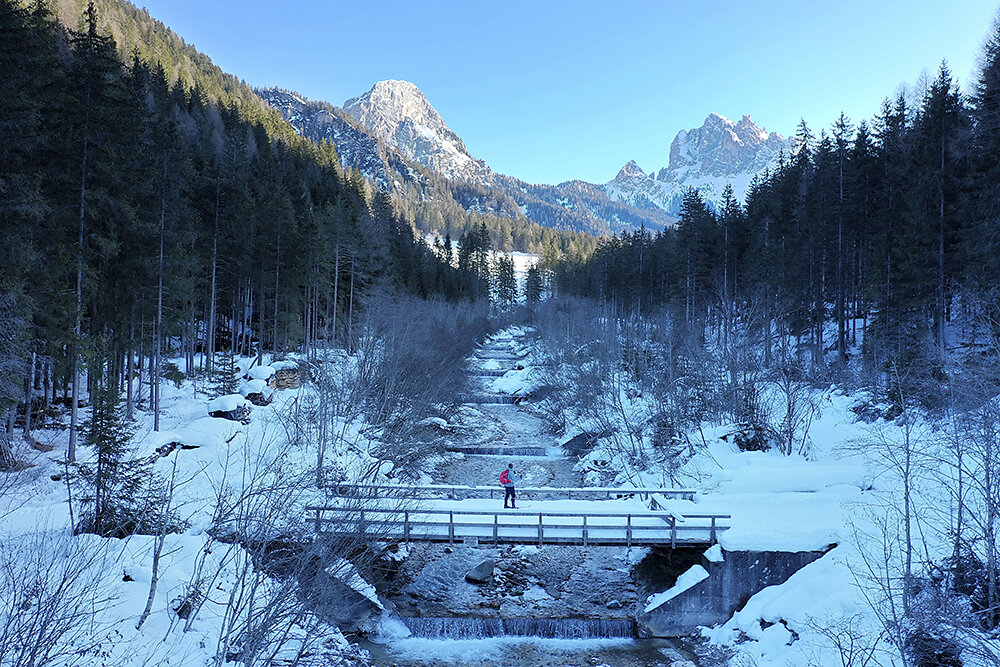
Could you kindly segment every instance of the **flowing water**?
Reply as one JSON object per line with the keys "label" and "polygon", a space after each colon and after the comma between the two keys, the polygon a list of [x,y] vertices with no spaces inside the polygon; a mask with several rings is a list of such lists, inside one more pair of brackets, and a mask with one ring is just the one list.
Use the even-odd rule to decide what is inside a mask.
{"label": "flowing water", "polygon": [[477,639],[503,637],[533,637],[553,639],[585,639],[636,638],[635,624],[631,620],[573,619],[524,619],[429,617],[403,617],[402,621],[414,637],[432,639]]}
{"label": "flowing water", "polygon": [[[582,667],[669,667],[673,664],[700,664],[697,657],[680,641],[637,638],[634,621],[624,619],[511,619],[460,617],[407,617],[394,622],[377,641],[362,640],[358,643],[368,650],[375,664],[387,667]],[[465,456],[443,463],[435,475],[442,483],[495,484],[496,469],[504,467],[497,456],[529,456],[518,465],[523,486],[575,487],[581,485],[580,475],[572,469],[576,459],[567,458],[540,420],[513,404],[513,399],[503,397],[504,406],[492,396],[475,396],[477,404],[487,398],[495,404],[478,406],[483,419],[490,419],[500,426],[501,442],[485,443],[464,443],[455,449],[469,449]],[[501,351],[483,350],[481,358],[508,359]]]}
{"label": "flowing water", "polygon": [[544,667],[668,667],[678,661],[690,661],[697,666],[696,658],[678,643],[668,640],[610,638],[600,639],[546,639],[545,638],[503,637],[472,639],[441,639],[411,638],[396,640],[386,644],[362,642],[362,646],[368,650],[374,663],[382,667]]}

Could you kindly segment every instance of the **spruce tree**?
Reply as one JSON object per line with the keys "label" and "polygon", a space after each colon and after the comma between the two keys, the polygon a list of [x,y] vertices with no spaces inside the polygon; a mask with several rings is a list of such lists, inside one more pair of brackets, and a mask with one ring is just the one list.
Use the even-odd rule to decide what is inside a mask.
{"label": "spruce tree", "polygon": [[116,382],[108,382],[104,380],[92,397],[92,412],[83,425],[83,444],[94,449],[93,466],[80,467],[82,475],[93,489],[91,517],[80,527],[85,531],[104,536],[122,536],[132,533],[142,521],[147,508],[142,507],[141,491],[149,476],[148,463],[130,459],[132,432],[127,423]]}

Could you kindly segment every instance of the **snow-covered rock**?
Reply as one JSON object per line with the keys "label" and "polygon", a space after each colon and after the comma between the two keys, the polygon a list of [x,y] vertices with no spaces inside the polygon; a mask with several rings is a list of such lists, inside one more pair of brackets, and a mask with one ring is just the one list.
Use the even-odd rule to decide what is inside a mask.
{"label": "snow-covered rock", "polygon": [[250,380],[262,380],[266,382],[274,376],[275,372],[275,368],[269,365],[257,365],[259,366],[254,366],[249,369],[246,374],[246,378]]}
{"label": "snow-covered rock", "polygon": [[239,389],[239,394],[248,398],[254,395],[259,395],[265,401],[269,401],[272,397],[275,391],[264,379],[254,379],[243,382]]}
{"label": "snow-covered rock", "polygon": [[246,400],[244,396],[240,394],[230,394],[218,397],[208,402],[207,406],[207,410],[209,414],[220,412],[223,413],[228,413],[236,411],[243,407],[249,409],[251,403]]}

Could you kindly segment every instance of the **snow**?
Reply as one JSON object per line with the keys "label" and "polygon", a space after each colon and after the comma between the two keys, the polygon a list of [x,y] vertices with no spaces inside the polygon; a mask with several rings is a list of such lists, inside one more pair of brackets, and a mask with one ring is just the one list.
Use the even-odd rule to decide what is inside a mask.
{"label": "snow", "polygon": [[230,412],[236,410],[241,407],[249,407],[250,403],[240,394],[230,394],[218,397],[208,402],[207,409],[209,413],[220,412]]}
{"label": "snow", "polygon": [[269,365],[260,365],[249,368],[246,375],[252,380],[262,380],[266,382],[274,376],[275,372],[275,368]]}
{"label": "snow", "polygon": [[[162,480],[175,479],[172,505],[184,532],[166,535],[159,566],[159,578],[151,614],[139,631],[134,627],[149,594],[156,537],[137,535],[121,540],[71,534],[65,482],[51,479],[65,471],[61,463],[68,436],[65,430],[38,430],[38,437],[56,449],[50,454],[27,449],[22,456],[33,465],[16,478],[13,493],[0,493],[0,563],[42,571],[35,563],[42,562],[55,577],[75,562],[83,565],[81,580],[88,588],[87,632],[101,638],[100,655],[81,656],[81,664],[114,664],[126,667],[160,664],[197,665],[210,664],[233,609],[230,596],[247,576],[264,576],[247,567],[249,554],[240,545],[219,542],[216,510],[222,498],[243,498],[263,508],[280,502],[281,520],[273,529],[293,534],[301,528],[301,507],[322,498],[308,489],[296,490],[283,481],[300,477],[315,465],[315,450],[290,444],[281,416],[298,399],[309,395],[309,387],[276,392],[271,406],[251,407],[240,394],[209,401],[210,410],[249,406],[255,419],[249,424],[207,417],[205,398],[196,394],[190,381],[176,387],[167,382],[162,385],[161,431],[152,431],[152,414],[137,409],[133,443],[134,457],[146,459],[160,446],[178,442],[193,449],[175,449],[167,456],[153,458],[153,470]],[[350,475],[371,464],[361,424],[347,424],[341,429],[351,446],[329,451],[330,461]],[[327,626],[311,636],[294,626],[279,655],[286,657],[305,644],[321,641],[328,651],[348,650],[346,640],[335,627]],[[179,602],[201,577],[214,583],[201,589],[207,600],[190,629],[173,611]],[[344,569],[345,581],[365,596],[374,592],[354,570]],[[266,576],[255,597],[262,602],[281,592]],[[281,497],[267,501],[267,489],[279,484],[285,490]],[[80,464],[92,464],[92,448],[80,447]],[[4,578],[0,576],[0,620],[5,612]],[[251,360],[240,360],[245,369]]]}
{"label": "snow", "polygon": [[328,575],[337,579],[372,602],[380,609],[385,609],[378,596],[376,589],[372,584],[365,580],[352,563],[342,558],[337,558],[332,565],[325,570]]}
{"label": "snow", "polygon": [[644,613],[649,613],[675,597],[688,590],[709,577],[709,574],[703,566],[696,564],[680,575],[673,587],[663,592],[652,595],[647,598],[647,604],[644,609]]}
{"label": "snow", "polygon": [[243,382],[239,389],[239,394],[245,397],[251,394],[261,394],[266,401],[271,398],[275,390],[267,384],[266,380],[260,379],[254,379]]}
{"label": "snow", "polygon": [[708,562],[717,563],[724,562],[724,557],[720,543],[709,548],[703,555]]}
{"label": "snow", "polygon": [[534,384],[530,379],[533,369],[527,368],[522,370],[513,370],[508,372],[503,376],[493,381],[491,388],[492,392],[513,395],[528,393],[533,388]]}
{"label": "snow", "polygon": [[[315,462],[315,450],[291,445],[280,416],[294,401],[308,395],[309,388],[276,392],[271,406],[251,408],[255,419],[248,425],[205,416],[206,405],[187,382],[180,389],[164,383],[162,431],[152,432],[150,414],[138,412],[136,454],[147,457],[160,446],[177,441],[191,448],[155,460],[153,469],[165,477],[177,470],[176,506],[187,527],[182,533],[166,536],[152,616],[140,631],[133,626],[148,596],[154,538],[138,535],[122,541],[70,535],[64,483],[50,480],[64,469],[56,462],[65,444],[65,431],[38,432],[57,448],[54,455],[29,451],[34,466],[23,473],[16,501],[0,496],[0,556],[27,559],[31,553],[44,553],[53,564],[68,562],[67,554],[88,553],[95,563],[86,574],[114,604],[95,614],[94,625],[121,632],[103,646],[116,664],[203,664],[210,659],[224,623],[225,602],[240,574],[232,556],[240,549],[212,539],[213,511],[221,494],[252,490],[258,475],[282,479],[306,473]],[[810,430],[807,454],[786,456],[772,452],[741,452],[730,441],[731,425],[703,424],[696,437],[698,451],[671,484],[699,489],[694,501],[661,498],[662,506],[694,523],[691,514],[731,514],[730,529],[719,532],[719,542],[703,553],[709,563],[723,560],[723,550],[830,550],[780,584],[758,592],[727,623],[700,631],[708,641],[736,650],[745,663],[763,667],[812,664],[821,667],[840,665],[840,656],[830,644],[829,632],[848,627],[874,639],[882,630],[868,600],[863,573],[869,565],[865,535],[878,534],[867,512],[888,506],[898,486],[881,461],[844,446],[871,438],[870,426],[858,423],[850,409],[855,398],[837,391],[815,391],[819,412]],[[403,655],[439,651],[465,655],[470,663],[505,640],[463,642],[411,639],[402,624],[384,613],[378,629]],[[636,497],[622,500],[530,500],[530,514],[563,512],[648,514],[648,505]],[[218,588],[208,590],[209,602],[190,631],[182,632],[172,606],[205,566],[219,570]],[[329,452],[329,462],[349,479],[373,460],[366,453],[373,444],[363,423],[338,424],[351,446]],[[706,570],[694,565],[668,590],[649,597],[646,607],[649,611],[705,580]],[[530,356],[523,371],[512,371],[492,382],[512,393],[528,391],[541,375]],[[440,500],[423,502],[420,509],[500,511],[500,495],[496,499]],[[664,486],[659,472],[628,470],[617,459],[607,465],[637,486]],[[373,588],[352,567],[336,568],[340,577],[361,594],[377,601]],[[521,352],[524,329],[509,328],[489,341]],[[228,411],[248,403],[238,394],[210,401],[207,409]],[[291,511],[321,496],[312,489],[283,500]],[[922,525],[931,534],[946,534],[928,512]],[[591,426],[574,417],[563,440]],[[298,367],[292,359],[255,369]],[[630,562],[638,562],[649,550],[637,548],[629,553]],[[611,456],[599,448],[582,466]],[[527,600],[544,599],[542,589],[526,590]],[[296,529],[298,512],[288,511],[288,529]],[[260,387],[264,377],[253,377],[242,388]],[[928,549],[936,554],[941,541],[933,535]],[[426,422],[443,428],[448,422],[432,417]],[[522,554],[540,549],[536,546],[520,546]],[[899,427],[890,423],[882,425],[891,434]],[[605,526],[621,535],[622,526]],[[335,643],[345,640],[335,631]],[[90,452],[83,447],[83,464]]]}

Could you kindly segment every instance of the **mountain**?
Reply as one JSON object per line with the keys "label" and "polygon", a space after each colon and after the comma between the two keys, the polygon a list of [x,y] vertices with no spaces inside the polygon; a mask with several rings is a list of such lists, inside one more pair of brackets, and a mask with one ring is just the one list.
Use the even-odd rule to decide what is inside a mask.
{"label": "mountain", "polygon": [[[626,202],[611,199],[601,186],[575,180],[555,185],[531,184],[513,177],[495,173],[485,162],[470,155],[459,135],[452,130],[415,84],[403,81],[381,81],[361,96],[349,99],[341,109],[326,102],[310,101],[295,93],[277,88],[257,89],[258,95],[281,114],[299,133],[315,141],[329,140],[334,144],[345,166],[356,168],[383,188],[412,199],[417,192],[422,201],[452,200],[465,211],[531,221],[553,229],[603,235],[643,227],[660,229],[673,223],[674,218],[656,206],[635,207]],[[434,231],[419,212],[415,214],[417,225],[429,231]]]}
{"label": "mountain", "polygon": [[726,183],[731,183],[738,199],[743,200],[752,178],[763,170],[776,168],[780,153],[789,155],[794,142],[777,133],[769,133],[745,114],[738,123],[715,113],[711,113],[701,127],[678,132],[670,146],[668,166],[659,170],[655,175],[645,173],[633,160],[625,165],[614,179],[602,187],[610,198],[637,208],[656,207],[674,215],[678,214],[684,192],[691,187],[699,189],[706,200],[718,205]]}
{"label": "mountain", "polygon": [[395,151],[389,148],[377,137],[368,131],[343,110],[326,103],[308,101],[296,93],[277,88],[255,89],[258,96],[274,109],[301,135],[317,143],[326,140],[333,143],[345,167],[357,169],[376,184],[379,189],[400,191],[402,182],[411,183],[424,187],[426,181],[411,162]]}
{"label": "mountain", "polygon": [[368,92],[345,103],[344,111],[382,141],[397,148],[405,157],[424,165],[447,178],[484,183],[491,182],[492,173],[486,163],[470,156],[461,138],[451,130],[419,89],[409,81],[389,81],[377,82]]}

